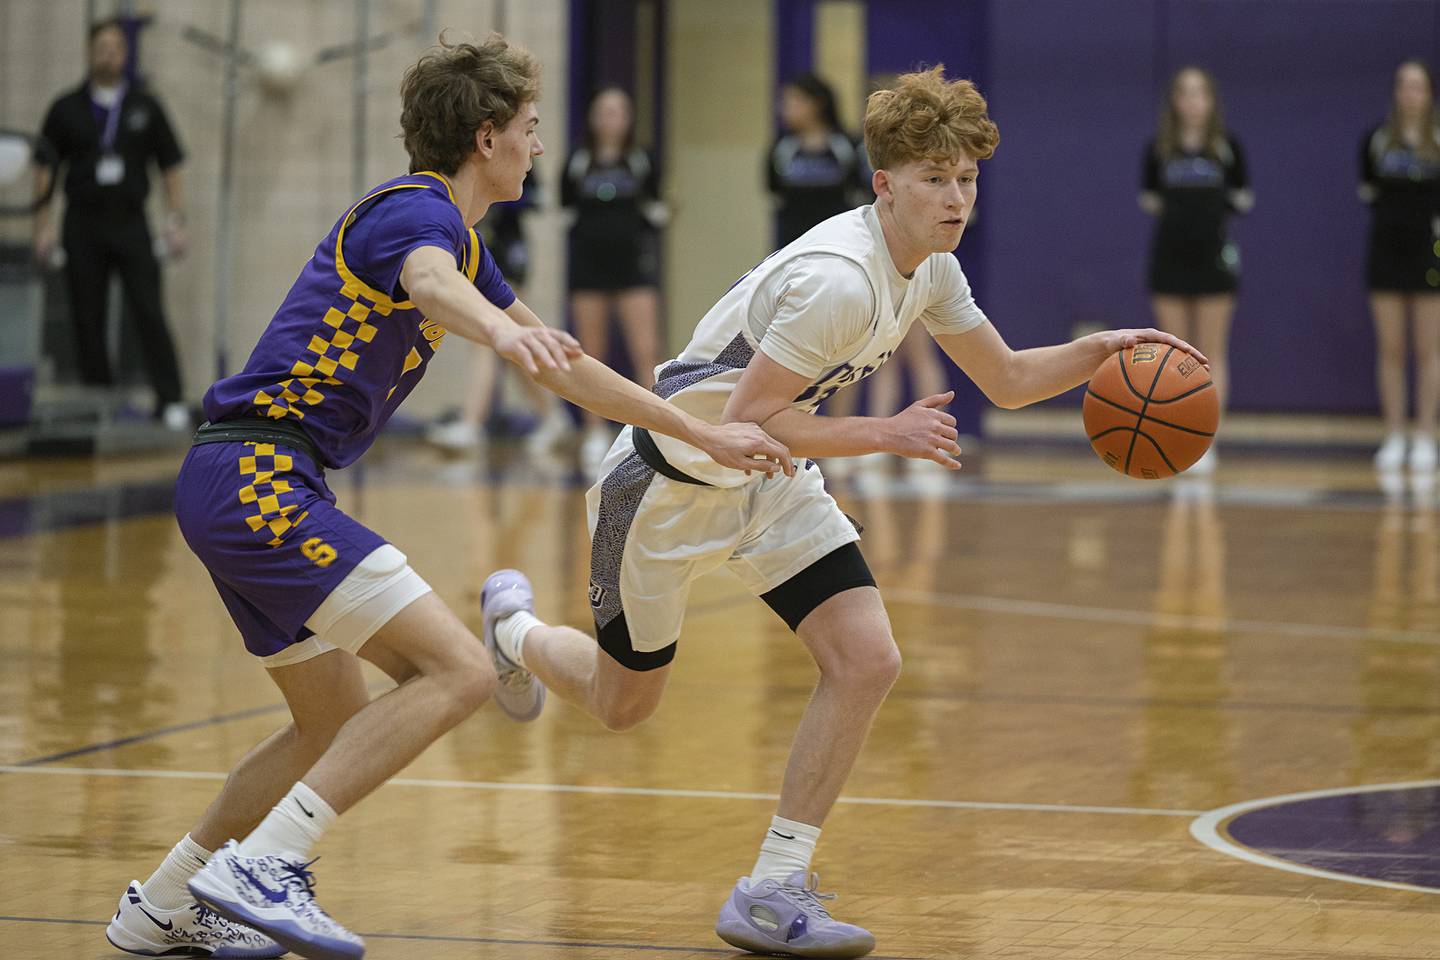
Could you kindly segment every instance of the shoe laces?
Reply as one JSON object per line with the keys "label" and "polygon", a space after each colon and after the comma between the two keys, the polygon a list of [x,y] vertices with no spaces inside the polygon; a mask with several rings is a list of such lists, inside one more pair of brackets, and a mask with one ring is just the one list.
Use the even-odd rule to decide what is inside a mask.
{"label": "shoe laces", "polygon": [[316,857],[305,863],[296,863],[289,861],[281,861],[285,875],[304,886],[304,894],[313,896],[315,881],[314,874],[308,868],[320,858]]}
{"label": "shoe laces", "polygon": [[197,924],[204,926],[223,927],[230,923],[200,900],[192,905],[195,912],[195,920]]}
{"label": "shoe laces", "polygon": [[533,677],[529,672],[517,667],[507,672],[499,674],[498,680],[501,685],[510,690],[522,690],[530,686]]}
{"label": "shoe laces", "polygon": [[782,883],[779,887],[780,893],[806,913],[815,913],[824,919],[832,919],[822,902],[836,899],[837,893],[818,893],[818,873],[811,872],[803,886],[795,886]]}

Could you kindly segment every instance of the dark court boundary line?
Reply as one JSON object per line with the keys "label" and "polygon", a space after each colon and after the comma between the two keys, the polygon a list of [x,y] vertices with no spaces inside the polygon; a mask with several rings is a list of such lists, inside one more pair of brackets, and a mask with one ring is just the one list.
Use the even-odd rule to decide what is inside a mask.
{"label": "dark court boundary line", "polygon": [[[606,949],[671,953],[697,953],[720,956],[745,956],[744,951],[712,947],[637,944],[594,941],[572,941],[441,935],[383,933],[362,933],[358,934],[366,939],[518,946],[555,947],[577,949]],[[41,924],[106,926],[109,921],[7,916],[0,916],[0,922],[24,922]],[[924,960],[921,958],[874,955],[870,960]]]}
{"label": "dark court boundary line", "polygon": [[277,703],[214,716],[185,723],[155,729],[108,741],[88,745],[18,762],[12,766],[37,766],[124,746],[182,732],[281,711],[287,709],[285,703]]}

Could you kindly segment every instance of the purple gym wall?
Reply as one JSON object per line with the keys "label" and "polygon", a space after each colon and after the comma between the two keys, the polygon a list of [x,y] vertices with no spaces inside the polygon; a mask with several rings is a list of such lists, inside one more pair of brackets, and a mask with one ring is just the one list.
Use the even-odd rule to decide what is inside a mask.
{"label": "purple gym wall", "polygon": [[[943,15],[938,15],[935,0],[886,0],[868,4],[866,30],[866,62],[869,75],[900,73],[940,63],[945,64],[947,76],[970,78],[984,90],[988,87],[987,4],[984,0],[951,0],[943,5]],[[993,309],[986,293],[988,287],[987,235],[991,233],[988,215],[980,215],[967,226],[957,254],[983,309]],[[980,434],[980,419],[988,404],[981,391],[946,363],[957,396],[949,409],[957,419],[960,433]],[[913,394],[907,390],[906,400],[915,400]]]}
{"label": "purple gym wall", "polygon": [[1161,92],[1172,70],[1191,62],[1216,74],[1231,127],[1245,148],[1256,198],[1256,210],[1233,223],[1241,249],[1241,283],[1231,350],[1235,408],[1371,413],[1377,409],[1373,372],[1374,348],[1363,283],[1367,211],[1355,196],[1360,136],[1386,111],[1394,65],[1408,55],[1435,59],[1440,47],[1440,5],[1418,0],[1088,0],[1082,17],[1071,0],[991,1],[986,92],[1002,133],[1001,148],[982,175],[980,209],[988,240],[978,299],[1013,345],[1028,346],[1065,339],[1077,322],[1143,326],[1151,321],[1143,280],[1151,222],[1135,205],[1142,146],[1152,130]]}

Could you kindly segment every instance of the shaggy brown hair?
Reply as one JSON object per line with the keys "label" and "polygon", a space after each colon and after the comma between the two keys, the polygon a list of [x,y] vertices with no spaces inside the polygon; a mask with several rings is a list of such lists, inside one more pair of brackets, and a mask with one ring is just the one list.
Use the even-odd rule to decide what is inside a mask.
{"label": "shaggy brown hair", "polygon": [[442,33],[438,44],[406,71],[401,83],[403,143],[410,157],[410,173],[429,170],[452,176],[475,149],[475,134],[487,120],[501,129],[526,105],[539,97],[539,62],[527,51],[508,42],[496,32],[478,45],[467,42],[448,43]]}
{"label": "shaggy brown hair", "polygon": [[954,162],[962,152],[977,161],[991,158],[999,141],[998,127],[988,118],[986,101],[972,82],[965,80],[947,81],[944,76],[944,65],[940,64],[928,70],[899,76],[891,89],[878,90],[868,97],[864,121],[864,138],[867,152],[873,169],[891,169],[912,161],[937,160],[946,163]]}

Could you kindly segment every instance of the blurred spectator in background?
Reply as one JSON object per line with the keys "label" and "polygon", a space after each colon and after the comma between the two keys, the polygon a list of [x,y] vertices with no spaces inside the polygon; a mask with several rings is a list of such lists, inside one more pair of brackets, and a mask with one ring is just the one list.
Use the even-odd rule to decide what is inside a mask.
{"label": "blurred spectator in background", "polygon": [[777,201],[776,248],[785,246],[818,223],[872,199],[869,182],[870,171],[855,141],[842,129],[837,114],[835,95],[831,87],[815,74],[800,74],[782,87],[779,103],[779,116],[783,132],[767,155],[767,187]]}
{"label": "blurred spectator in background", "polygon": [[[432,424],[425,433],[431,443],[456,452],[474,450],[484,445],[487,438],[486,430],[498,388],[497,377],[501,367],[497,355],[491,349],[469,348],[471,358],[462,406],[458,418]],[[524,181],[522,196],[518,201],[494,203],[476,228],[506,280],[519,297],[527,280],[530,257],[523,227],[524,215],[543,204],[536,170],[533,166]],[[571,430],[571,421],[556,396],[522,375],[517,379],[539,421],[526,439],[527,450],[533,454],[546,453]]]}
{"label": "blurred spectator in background", "polygon": [[[1407,60],[1396,69],[1389,116],[1362,141],[1360,197],[1373,208],[1368,257],[1368,288],[1377,337],[1377,377],[1387,435],[1374,460],[1381,471],[1395,471],[1407,462],[1413,472],[1432,473],[1437,461],[1435,430],[1440,397],[1440,117],[1437,113],[1433,75],[1423,61]],[[1407,401],[1406,308],[1413,314],[1413,335],[1417,374],[1415,433],[1407,453],[1405,429]]]}
{"label": "blurred spectator in background", "polygon": [[[1227,218],[1233,212],[1246,213],[1254,206],[1240,144],[1227,132],[1215,80],[1206,70],[1191,66],[1180,69],[1172,79],[1160,112],[1156,138],[1145,146],[1140,206],[1157,219],[1150,257],[1149,284],[1157,327],[1193,344],[1208,357],[1223,413],[1228,395],[1227,350],[1239,268],[1239,250],[1227,237]],[[1189,471],[1202,474],[1214,472],[1216,457],[1214,445]]]}
{"label": "blurred spectator in background", "polygon": [[[569,276],[570,306],[577,336],[586,353],[603,361],[608,356],[612,310],[617,314],[636,382],[648,388],[654,385],[654,369],[660,359],[658,231],[667,217],[660,199],[659,174],[653,157],[635,142],[634,110],[630,95],[614,87],[601,90],[589,104],[584,144],[570,155],[562,181],[562,204],[576,213],[569,237]],[[586,429],[580,450],[581,465],[588,475],[595,473],[612,440],[601,418],[587,411],[582,413]]]}
{"label": "blurred spectator in background", "polygon": [[[776,248],[784,247],[820,222],[874,200],[869,183],[872,172],[862,149],[845,131],[839,119],[834,91],[821,77],[807,72],[790,80],[782,87],[777,110],[783,131],[767,156],[767,187],[777,201]],[[914,396],[921,397],[943,393],[949,387],[929,336],[917,329],[903,341],[892,363],[884,365],[870,378],[869,407],[875,415],[885,416],[902,408],[902,376],[908,373]],[[853,387],[840,390],[826,405],[827,415],[853,416],[858,406],[859,390]],[[837,478],[847,477],[863,458],[836,458],[826,462],[827,475]],[[907,469],[920,474],[931,473],[923,462],[906,460]],[[892,459],[885,454],[872,455],[876,465]],[[931,475],[944,479],[943,473],[936,471]]]}
{"label": "blurred spectator in background", "polygon": [[[135,79],[127,80],[128,38],[118,21],[103,21],[89,29],[89,72],[82,86],[55,99],[44,119],[36,195],[44,196],[52,178],[64,167],[65,212],[60,241],[65,253],[65,269],[81,377],[85,384],[108,386],[114,382],[107,346],[106,320],[111,273],[118,271],[130,315],[134,318],[147,371],[157,397],[156,413],[173,429],[189,428],[174,347],[164,319],[159,265],[145,213],[151,160],[162,170],[167,215],[163,239],[171,256],[182,256],[187,243],[180,166],[184,155],[159,101]],[[39,206],[34,223],[34,250],[40,264],[50,264],[56,240],[50,203]]]}

